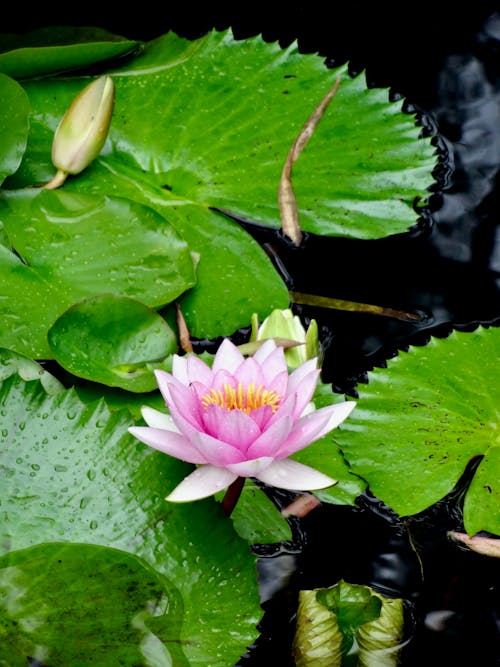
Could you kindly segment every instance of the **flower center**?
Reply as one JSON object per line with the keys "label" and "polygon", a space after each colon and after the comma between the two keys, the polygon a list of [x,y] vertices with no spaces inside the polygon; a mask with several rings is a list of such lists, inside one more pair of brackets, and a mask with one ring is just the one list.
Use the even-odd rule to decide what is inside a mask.
{"label": "flower center", "polygon": [[245,387],[239,382],[236,389],[228,384],[224,384],[222,389],[217,390],[213,388],[201,398],[201,404],[205,409],[210,405],[216,405],[224,408],[229,411],[237,409],[241,410],[247,414],[251,412],[267,405],[271,407],[273,414],[278,409],[281,398],[274,389],[266,389],[263,385],[255,386],[254,382]]}

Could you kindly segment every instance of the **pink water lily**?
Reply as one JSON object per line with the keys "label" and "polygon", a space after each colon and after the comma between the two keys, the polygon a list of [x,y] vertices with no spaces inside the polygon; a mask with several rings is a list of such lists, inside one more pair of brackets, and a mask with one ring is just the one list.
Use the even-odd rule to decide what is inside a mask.
{"label": "pink water lily", "polygon": [[294,490],[315,490],[333,485],[336,481],[320,472],[287,457],[319,439],[343,422],[355,406],[355,402],[348,401],[316,409],[311,401],[320,372],[315,359],[308,360],[289,374],[282,347],[278,347],[272,340],[267,340],[252,357],[245,358],[229,339],[224,339],[217,352],[211,368],[193,353],[183,356],[174,355],[172,373],[156,370],[156,378],[170,415],[146,407],[141,411],[148,427],[133,427],[128,430],[142,442],[164,453],[199,466],[172,491],[167,500],[181,502],[205,498],[229,486],[239,477],[253,477],[272,486]]}

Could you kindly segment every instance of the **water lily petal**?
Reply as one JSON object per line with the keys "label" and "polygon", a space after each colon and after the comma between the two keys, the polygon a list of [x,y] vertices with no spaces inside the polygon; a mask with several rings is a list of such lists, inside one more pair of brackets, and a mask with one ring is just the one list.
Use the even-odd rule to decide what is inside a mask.
{"label": "water lily petal", "polygon": [[327,434],[342,423],[352,411],[356,405],[356,401],[347,401],[327,407],[320,409],[324,410],[328,407],[335,408],[332,413],[328,422],[323,428],[318,436],[320,438]]}
{"label": "water lily petal", "polygon": [[132,435],[142,442],[162,452],[179,459],[190,463],[201,464],[207,463],[207,459],[182,435],[171,431],[150,427],[130,427],[128,430]]}
{"label": "water lily petal", "polygon": [[[310,402],[314,394],[320,370],[313,370],[302,378],[300,385],[300,389],[294,391],[297,398],[294,415],[297,420],[304,412]],[[290,391],[290,383],[287,390]]]}
{"label": "water lily petal", "polygon": [[159,389],[166,403],[169,404],[171,401],[170,393],[168,387],[169,382],[174,378],[170,373],[162,370],[155,370],[154,372]]}
{"label": "water lily petal", "polygon": [[299,391],[298,390],[302,391],[301,382],[302,384],[303,379],[313,371],[316,371],[318,377],[320,371],[317,366],[317,362],[316,358],[309,360],[305,362],[291,373],[288,384],[288,393]]}
{"label": "water lily petal", "polygon": [[228,487],[232,482],[236,480],[237,475],[226,469],[210,465],[204,465],[194,471],[183,480],[165,499],[172,502],[186,502],[200,499],[208,497]]}
{"label": "water lily petal", "polygon": [[172,358],[172,375],[180,381],[186,388],[189,384],[189,380],[187,368],[187,360],[185,356],[181,356],[174,354]]}
{"label": "water lily petal", "polygon": [[221,467],[225,467],[229,464],[238,463],[245,460],[246,456],[237,448],[232,445],[203,432],[193,432],[190,440],[192,444],[206,460],[210,464]]}
{"label": "water lily petal", "polygon": [[247,357],[238,369],[236,376],[237,380],[242,383],[242,385],[246,387],[253,383],[257,387],[265,384],[265,379],[260,365],[255,360],[253,357]]}
{"label": "water lily petal", "polygon": [[324,407],[309,413],[298,421],[290,433],[286,441],[280,448],[275,456],[280,459],[289,456],[319,439],[328,433],[341,423],[353,409],[355,402],[349,401]]}
{"label": "water lily petal", "polygon": [[284,371],[275,375],[269,380],[266,379],[265,386],[269,388],[274,390],[277,394],[283,397],[287,395],[288,379],[289,378],[288,371]]}
{"label": "water lily petal", "polygon": [[175,412],[178,413],[195,428],[199,430],[203,429],[202,420],[202,410],[200,402],[195,394],[190,387],[185,387],[174,378],[168,383],[170,398],[168,405],[175,422],[176,416]]}
{"label": "water lily petal", "polygon": [[267,427],[269,427],[276,421],[286,415],[291,417],[293,422],[295,421],[294,415],[297,398],[294,393],[286,398],[280,405],[278,410],[272,415],[268,422]]}
{"label": "water lily petal", "polygon": [[240,477],[255,477],[273,462],[273,457],[261,457],[254,459],[244,461],[240,463],[232,464],[227,466],[228,470]]}
{"label": "water lily petal", "polygon": [[170,415],[147,406],[143,406],[141,409],[141,413],[148,426],[175,432],[179,433],[180,432]]}
{"label": "water lily petal", "polygon": [[212,370],[215,374],[218,370],[223,369],[234,374],[237,370],[244,360],[244,357],[234,344],[230,340],[226,338],[222,342],[217,351],[212,366]]}
{"label": "water lily petal", "polygon": [[224,408],[216,405],[210,405],[204,412],[202,417],[204,426],[207,433],[218,439],[228,443],[236,447],[244,453],[250,444],[260,435],[261,431],[254,420],[247,414],[241,410],[228,411]]}
{"label": "water lily petal", "polygon": [[267,426],[269,422],[273,415],[273,411],[270,405],[264,405],[250,412],[249,417],[253,420],[259,429],[259,432],[263,431]]}
{"label": "water lily petal", "polygon": [[260,362],[259,361],[255,354],[254,357],[255,361],[260,364],[265,380],[266,384],[271,384],[274,377],[282,373],[286,374],[287,379],[288,377],[288,370],[283,347],[278,346],[268,354],[266,358]]}
{"label": "water lily petal", "polygon": [[202,360],[195,354],[191,354],[186,355],[187,373],[189,379],[189,383],[198,382],[210,386],[213,375],[212,369]]}
{"label": "water lily petal", "polygon": [[237,378],[231,373],[225,369],[220,369],[212,375],[212,381],[210,387],[218,391],[224,389],[224,385],[228,385],[236,389],[238,384]]}
{"label": "water lily petal", "polygon": [[278,347],[272,338],[270,338],[261,345],[253,356],[253,357],[259,364],[263,364],[270,354]]}
{"label": "water lily petal", "polygon": [[267,467],[260,472],[254,475],[258,479],[266,484],[280,488],[291,490],[299,490],[304,491],[321,489],[336,484],[335,480],[310,467],[290,459],[286,459],[279,461],[274,461]]}
{"label": "water lily petal", "polygon": [[284,416],[276,421],[264,431],[261,434],[248,448],[246,452],[247,458],[253,459],[265,456],[275,456],[282,446],[286,442],[293,424],[293,420],[290,416],[285,414]]}

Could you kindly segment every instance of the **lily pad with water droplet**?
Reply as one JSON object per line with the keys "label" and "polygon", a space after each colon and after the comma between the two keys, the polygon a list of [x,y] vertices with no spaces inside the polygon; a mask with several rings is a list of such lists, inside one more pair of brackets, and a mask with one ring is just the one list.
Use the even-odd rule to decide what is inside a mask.
{"label": "lily pad with water droplet", "polygon": [[167,357],[177,350],[177,340],[175,334],[162,317],[143,304],[130,298],[111,295],[101,295],[83,300],[69,308],[54,324],[48,332],[48,341],[57,362],[74,375],[110,386],[119,387],[135,392],[148,392],[158,388],[153,369],[162,367]]}
{"label": "lily pad with water droplet", "polygon": [[[165,589],[174,606],[167,619],[135,616],[136,640],[145,628],[158,638],[158,650],[170,652],[170,640],[178,641],[180,655],[184,655],[188,665],[222,667],[234,664],[258,635],[256,626],[261,616],[254,560],[246,542],[237,536],[230,520],[225,520],[219,505],[211,499],[177,506],[163,500],[192,467],[133,440],[126,430],[133,422],[126,410],[110,413],[103,401],[84,406],[72,389],[49,397],[38,382],[25,382],[13,375],[0,384],[0,402],[6,414],[0,433],[0,454],[2,466],[2,522],[0,528],[0,554],[6,558],[0,565],[16,564],[22,550],[35,547],[46,568],[41,565],[27,593],[17,597],[19,605],[16,620],[30,620],[37,612],[31,603],[40,602],[46,573],[57,566],[57,553],[61,542],[72,545],[84,544],[96,569],[100,560],[104,570],[97,578],[97,589],[101,584],[100,576],[107,571],[108,556],[96,547],[114,548],[124,555],[124,580],[115,593],[115,601],[126,592],[121,585],[140,583],[137,596],[130,596],[142,609],[144,586],[151,584],[157,593]],[[71,584],[55,587],[39,610],[39,631],[53,637],[57,627],[48,628],[46,617],[62,620],[71,592],[86,605],[85,597],[89,584],[89,568],[78,568],[77,546],[68,550],[70,567],[57,579],[62,582],[72,570]],[[118,627],[122,618],[121,637],[133,635],[126,611],[110,610],[103,600],[105,620]],[[77,631],[66,636],[66,652],[72,650],[83,634]],[[95,643],[87,643],[85,661],[78,664],[93,664]],[[136,558],[149,571],[131,576],[130,569]],[[23,630],[20,622],[15,635],[23,648],[31,650],[32,643],[23,644]],[[86,623],[93,624],[94,614],[86,615]],[[37,636],[35,627],[27,639]],[[164,619],[173,635],[165,631]],[[53,554],[43,551],[49,544]]]}
{"label": "lily pad with water droplet", "polygon": [[74,303],[86,297],[106,293],[133,298],[151,307],[160,307],[170,302],[194,284],[195,279],[193,258],[187,244],[171,226],[154,210],[132,201],[108,196],[70,193],[64,190],[49,191],[31,189],[15,192],[2,192],[0,196],[0,214],[13,250],[0,245],[0,315],[4,323],[0,336],[0,345],[36,359],[51,359],[53,355],[47,341],[47,332],[58,317]]}
{"label": "lily pad with water droplet", "polygon": [[[284,50],[259,38],[235,40],[229,31],[212,33],[191,42],[171,33],[145,44],[143,52],[109,71],[116,85],[116,104],[107,144],[101,156],[78,178],[67,181],[65,189],[106,193],[133,199],[156,209],[179,230],[200,257],[198,284],[181,300],[191,335],[202,338],[230,334],[249,323],[254,312],[262,319],[274,309],[289,306],[289,294],[265,254],[243,230],[209,209],[219,207],[276,227],[281,226],[277,194],[281,171],[288,152],[301,127],[339,74],[343,79],[338,93],[294,169],[294,186],[304,229],[315,233],[373,239],[404,231],[416,222],[415,198],[426,199],[437,157],[429,138],[422,138],[414,117],[401,112],[402,102],[389,102],[387,90],[368,89],[363,77],[350,78],[345,67],[329,71],[317,55],[299,53],[296,43]],[[25,82],[37,122],[33,126],[26,158],[9,187],[21,187],[51,179],[50,146],[57,119],[82,86],[82,77]]]}

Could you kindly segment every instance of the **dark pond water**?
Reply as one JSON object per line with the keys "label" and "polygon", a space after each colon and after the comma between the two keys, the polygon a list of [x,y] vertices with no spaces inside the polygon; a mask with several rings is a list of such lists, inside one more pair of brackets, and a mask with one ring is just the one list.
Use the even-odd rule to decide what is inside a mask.
{"label": "dark pond water", "polygon": [[[302,52],[318,52],[331,66],[349,62],[352,73],[366,70],[369,85],[390,87],[392,95],[404,97],[408,110],[422,113],[422,131],[436,135],[435,142],[443,157],[432,196],[416,227],[406,233],[375,241],[305,238],[302,248],[294,249],[277,233],[248,223],[246,227],[284,267],[283,277],[294,290],[424,313],[426,317],[418,324],[368,315],[296,307],[298,314],[318,319],[326,352],[323,377],[334,389],[354,396],[367,371],[411,345],[424,345],[430,336],[447,336],[453,329],[470,330],[480,324],[499,326],[500,310],[500,13],[495,13],[495,3],[474,3],[474,9],[401,3],[399,10],[385,10],[374,2],[368,7],[330,7],[328,16],[319,2],[288,3],[273,17],[253,3],[234,3],[234,8],[205,2],[204,8],[154,8],[146,4],[141,11],[120,9],[120,15],[89,10],[83,15],[40,8],[27,25],[25,16],[15,20],[22,29],[55,23],[98,25],[131,38],[148,39],[172,30],[186,37],[198,37],[208,30],[232,27],[237,39],[260,34],[268,41],[279,40],[283,47],[298,38]],[[240,665],[293,665],[290,650],[298,589],[333,585],[339,579],[372,585],[383,593],[407,599],[407,644],[402,654],[402,665],[478,665],[488,667],[500,664],[500,569],[497,561],[460,548],[448,541],[447,530],[462,530],[461,501],[468,477],[467,472],[452,494],[427,512],[404,522],[368,494],[359,500],[357,507],[318,507],[294,526],[294,543],[258,550],[264,614],[261,638],[240,661]],[[290,498],[283,494],[274,496],[277,504],[285,505]],[[412,543],[418,547],[421,561],[416,558]]]}

